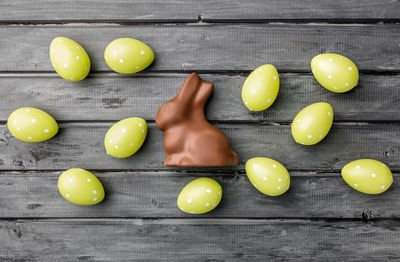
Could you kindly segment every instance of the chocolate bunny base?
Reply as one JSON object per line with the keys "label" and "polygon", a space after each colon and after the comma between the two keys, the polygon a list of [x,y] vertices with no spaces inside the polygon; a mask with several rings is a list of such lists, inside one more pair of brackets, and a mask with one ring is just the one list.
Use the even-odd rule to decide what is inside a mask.
{"label": "chocolate bunny base", "polygon": [[213,90],[213,83],[202,81],[196,73],[192,73],[185,81],[176,97],[162,105],[157,112],[155,120],[158,127],[165,133],[164,142],[164,148],[167,154],[164,164],[164,166],[235,166],[238,162],[238,156],[232,149],[228,140],[223,132],[209,123],[206,119],[204,113],[204,108],[207,101]]}

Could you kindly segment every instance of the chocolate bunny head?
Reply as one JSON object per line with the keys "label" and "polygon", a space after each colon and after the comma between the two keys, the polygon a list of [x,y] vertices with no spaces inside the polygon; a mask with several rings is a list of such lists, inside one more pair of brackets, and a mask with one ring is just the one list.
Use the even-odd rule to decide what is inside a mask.
{"label": "chocolate bunny head", "polygon": [[212,83],[202,81],[196,73],[193,73],[187,77],[176,97],[162,105],[158,111],[156,117],[156,125],[163,131],[171,127],[186,121],[190,118],[195,121],[201,121],[201,118],[204,118],[204,107],[213,90],[213,86]]}
{"label": "chocolate bunny head", "polygon": [[238,159],[237,155],[231,148],[228,140],[222,131],[210,124],[206,119],[204,115],[204,107],[213,89],[212,83],[202,81],[197,74],[192,73],[185,81],[176,97],[161,106],[156,115],[156,124],[165,133],[164,144],[164,148],[167,154],[167,157],[164,163],[165,166],[228,166],[237,165]]}

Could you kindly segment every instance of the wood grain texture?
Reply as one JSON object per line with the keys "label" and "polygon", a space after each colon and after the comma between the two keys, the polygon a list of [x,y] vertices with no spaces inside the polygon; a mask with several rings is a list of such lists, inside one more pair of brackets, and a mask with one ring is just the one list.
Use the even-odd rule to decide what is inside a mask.
{"label": "wood grain texture", "polygon": [[[394,178],[394,184],[386,193],[379,195],[368,195],[357,192],[346,184],[339,173],[313,173],[291,172],[291,187],[289,191],[280,197],[269,197],[257,191],[251,184],[244,173],[231,173],[222,174],[206,173],[164,172],[92,172],[101,180],[106,192],[106,199],[100,204],[93,206],[79,206],[69,203],[59,194],[57,184],[58,178],[61,172],[29,172],[25,173],[3,172],[0,176],[0,218],[16,217],[33,218],[51,218],[60,217],[69,218],[80,217],[97,218],[191,218],[196,217],[211,218],[349,218],[361,219],[396,218],[400,216],[400,204],[398,200],[400,177],[396,174]],[[176,205],[177,197],[184,186],[191,181],[200,177],[210,177],[216,180],[221,184],[223,191],[222,201],[216,209],[209,213],[197,216],[187,214],[180,211]]]}
{"label": "wood grain texture", "polygon": [[255,0],[222,0],[218,1],[206,0],[202,1],[184,0],[165,1],[157,0],[119,0],[115,1],[95,0],[87,0],[83,2],[78,0],[72,0],[67,2],[59,0],[18,1],[12,0],[3,0],[0,4],[0,21],[34,22],[53,21],[60,22],[81,20],[86,21],[126,21],[130,22],[153,21],[197,21],[199,16],[205,21],[214,21],[269,20],[274,19],[278,20],[297,19],[318,19],[322,20],[331,19],[399,19],[400,7],[399,1],[394,0],[366,1],[361,0],[351,1],[342,0],[334,1],[323,0],[317,1],[307,1],[273,0],[269,1]]}
{"label": "wood grain texture", "polygon": [[366,223],[355,221],[339,221],[275,220],[253,220],[199,219],[167,219],[163,220],[49,220],[42,221],[22,220],[0,222],[0,238],[5,241],[0,247],[0,258],[9,261],[76,261],[80,260],[99,261],[130,261],[134,260],[165,261],[319,261],[376,261],[399,260],[400,228],[397,220],[393,220]]}
{"label": "wood grain texture", "polygon": [[[86,121],[97,120],[118,120],[133,116],[139,116],[147,120],[153,120],[159,107],[176,94],[188,74],[149,74],[137,75],[130,77],[121,77],[110,74],[96,74],[82,82],[69,82],[62,79],[55,74],[30,74],[24,75],[16,74],[0,77],[0,97],[4,97],[0,106],[0,120],[6,121],[10,113],[17,108],[27,106],[39,107],[49,113],[59,121],[72,120]],[[206,114],[209,120],[216,121],[243,121],[252,122],[267,121],[272,122],[277,121],[290,122],[298,112],[307,105],[321,101],[329,102],[333,106],[335,114],[335,121],[399,121],[400,75],[361,75],[359,85],[352,91],[346,94],[336,94],[321,87],[311,74],[290,74],[282,73],[280,77],[280,92],[276,101],[268,110],[261,112],[251,112],[244,107],[241,97],[241,89],[247,75],[233,75],[201,74],[202,78],[213,83],[215,87],[213,94],[206,108]]]}
{"label": "wood grain texture", "polygon": [[[363,158],[369,158],[381,160],[394,170],[400,170],[400,143],[398,139],[400,132],[398,125],[369,125],[351,126],[345,125],[333,126],[327,137],[317,145],[311,146],[303,146],[294,142],[290,132],[290,126],[265,125],[261,124],[220,124],[216,125],[228,136],[233,148],[239,154],[239,163],[238,167],[214,168],[210,170],[243,170],[244,163],[251,157],[262,156],[273,158],[281,163],[291,170],[340,170],[344,165],[353,160]],[[123,159],[116,159],[106,155],[103,142],[106,133],[111,124],[77,124],[72,123],[61,125],[60,133],[54,138],[41,143],[30,143],[22,142],[12,137],[5,125],[0,127],[0,170],[60,170],[75,167],[100,170],[146,170],[163,169],[163,163],[165,156],[163,148],[163,134],[152,122],[149,126],[149,132],[147,140],[141,150],[132,157]],[[186,170],[174,168],[165,168],[165,170]],[[208,168],[194,168],[191,170],[204,170]]]}
{"label": "wood grain texture", "polygon": [[0,40],[2,63],[0,63],[0,71],[53,71],[49,57],[49,46],[52,39],[57,36],[63,36],[72,38],[84,46],[90,57],[93,71],[110,71],[103,58],[104,50],[108,43],[117,38],[124,37],[131,37],[139,39],[150,45],[156,53],[156,59],[154,63],[147,71],[155,71],[248,71],[266,63],[274,64],[279,71],[310,71],[310,61],[316,55],[327,52],[339,53],[348,57],[354,61],[360,70],[391,71],[399,71],[400,65],[400,49],[398,41],[400,37],[400,26],[393,24],[359,25],[302,24],[241,24],[237,25],[213,24],[203,25],[184,25],[178,26],[168,25],[98,26],[81,27],[81,25],[69,26],[0,26]]}

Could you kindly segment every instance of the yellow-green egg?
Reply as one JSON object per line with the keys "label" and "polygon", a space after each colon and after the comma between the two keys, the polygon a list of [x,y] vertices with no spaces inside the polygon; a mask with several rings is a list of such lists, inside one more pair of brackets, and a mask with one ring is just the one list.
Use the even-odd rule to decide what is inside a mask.
{"label": "yellow-green egg", "polygon": [[105,137],[104,142],[105,147],[107,154],[117,158],[124,158],[128,157],[137,152],[144,142],[147,134],[147,124],[145,120],[141,118],[135,117],[124,119],[114,124],[108,131]]}
{"label": "yellow-green egg", "polygon": [[371,159],[359,159],[351,162],[344,166],[341,171],[342,176],[346,183],[356,190],[366,194],[379,194],[385,192],[391,185],[393,181],[391,170],[383,163],[379,161]]}
{"label": "yellow-green egg", "polygon": [[88,74],[91,66],[89,57],[83,47],[73,40],[65,37],[57,37],[52,40],[50,47],[50,59],[53,67],[60,76],[65,79],[69,81],[79,81],[84,79]]}
{"label": "yellow-green egg", "polygon": [[291,125],[291,129],[292,135],[296,142],[303,145],[313,145],[321,141],[328,133],[332,125],[333,121],[333,110],[330,104],[323,102],[319,102],[310,105],[302,109],[295,117]]}
{"label": "yellow-green egg", "polygon": [[60,175],[58,182],[58,186],[60,194],[67,200],[72,203],[79,205],[94,205],[101,202],[104,198],[105,194],[104,189],[101,183],[96,176],[86,170],[78,168],[73,168],[66,171]]}
{"label": "yellow-green egg", "polygon": [[153,62],[154,58],[154,53],[150,47],[144,43],[138,40],[130,38],[120,38],[111,42],[105,49],[104,58],[107,64],[110,68],[116,72],[124,74],[130,74],[138,72],[143,70],[149,66]]}
{"label": "yellow-green egg", "polygon": [[11,134],[18,139],[22,141],[29,142],[41,142],[49,139],[56,135],[58,131],[58,125],[54,118],[47,113],[39,109],[30,107],[24,107],[18,109],[11,113],[8,119],[8,128]]}
{"label": "yellow-green egg", "polygon": [[356,86],[358,82],[359,76],[358,70],[356,66],[351,60],[344,56],[338,54],[326,53],[314,57],[311,62],[311,68],[315,78],[323,87],[333,92],[341,93],[346,92],[350,90]]}
{"label": "yellow-green egg", "polygon": [[278,94],[279,90],[279,76],[277,71],[275,67],[271,64],[267,64],[261,66],[256,69],[248,76],[243,85],[242,90],[242,98],[243,102],[248,109],[252,111],[261,111],[266,109],[271,106],[274,102]]}
{"label": "yellow-green egg", "polygon": [[255,157],[247,161],[245,167],[246,173],[249,179],[252,184],[256,189],[264,194],[271,196],[278,196],[283,194],[289,189],[290,185],[290,178],[289,174],[287,170],[283,165],[276,161],[272,159],[263,157]]}
{"label": "yellow-green egg", "polygon": [[192,181],[185,186],[180,193],[177,200],[177,205],[180,210],[186,213],[193,214],[201,214],[206,213],[212,210],[220,203],[222,196],[222,189],[218,182],[210,178],[200,178]]}

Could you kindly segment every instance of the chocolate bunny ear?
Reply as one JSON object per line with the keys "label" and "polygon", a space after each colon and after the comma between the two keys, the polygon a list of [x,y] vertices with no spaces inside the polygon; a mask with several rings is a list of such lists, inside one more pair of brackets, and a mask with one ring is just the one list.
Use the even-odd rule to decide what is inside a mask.
{"label": "chocolate bunny ear", "polygon": [[203,81],[200,78],[201,83],[198,85],[200,86],[193,103],[195,106],[204,107],[213,90],[213,85],[212,83]]}
{"label": "chocolate bunny ear", "polygon": [[192,103],[194,98],[195,98],[198,91],[200,87],[201,80],[197,74],[196,73],[192,73],[187,77],[182,86],[176,97],[176,99],[185,104],[187,104]]}

